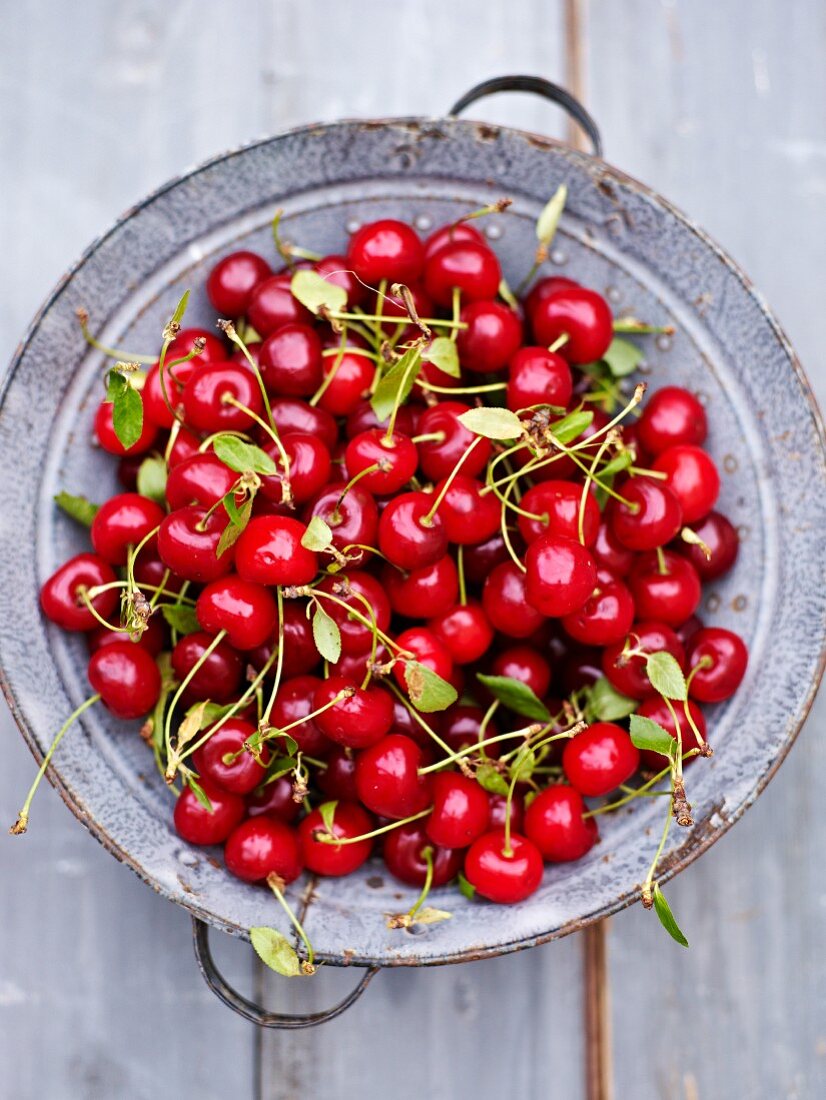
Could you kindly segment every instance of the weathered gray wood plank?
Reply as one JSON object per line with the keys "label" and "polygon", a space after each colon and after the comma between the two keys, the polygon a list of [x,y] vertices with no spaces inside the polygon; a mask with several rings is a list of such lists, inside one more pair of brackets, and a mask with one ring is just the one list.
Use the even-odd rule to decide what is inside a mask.
{"label": "weathered gray wood plank", "polygon": [[[589,62],[591,105],[603,129],[609,159],[654,186],[692,214],[738,258],[779,313],[823,402],[826,388],[818,291],[826,258],[822,229],[826,210],[826,86],[822,62],[826,41],[825,9],[815,0],[787,4],[638,2],[619,5],[597,0],[589,8]],[[820,871],[826,828],[820,806],[826,752],[821,736],[826,720],[826,697],[822,695],[800,741],[766,793],[729,836],[667,888],[669,899],[693,945],[688,953],[675,946],[637,906],[614,920],[609,940],[613,994],[617,1095],[640,1099],[814,1098],[826,1091],[826,965],[821,947],[826,921]]]}

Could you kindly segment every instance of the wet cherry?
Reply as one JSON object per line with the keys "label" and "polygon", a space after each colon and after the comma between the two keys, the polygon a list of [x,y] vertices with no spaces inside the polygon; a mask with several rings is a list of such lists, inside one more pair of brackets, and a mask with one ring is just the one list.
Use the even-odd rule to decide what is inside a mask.
{"label": "wet cherry", "polygon": [[264,815],[259,815],[242,822],[229,834],[224,849],[224,861],[227,868],[232,874],[243,881],[254,882],[264,881],[269,874],[276,874],[286,885],[295,880],[303,869],[302,849],[297,833],[281,820]]}
{"label": "wet cherry", "polygon": [[504,831],[483,833],[470,847],[465,858],[464,872],[467,879],[480,896],[501,904],[511,904],[525,899],[535,892],[541,883],[543,871],[542,856],[533,841],[512,831],[508,843]]}
{"label": "wet cherry", "polygon": [[598,838],[598,831],[595,819],[582,816],[586,810],[581,794],[572,787],[565,785],[556,785],[539,792],[525,812],[524,831],[538,848],[543,858],[550,862],[566,862],[579,859],[591,849]]}

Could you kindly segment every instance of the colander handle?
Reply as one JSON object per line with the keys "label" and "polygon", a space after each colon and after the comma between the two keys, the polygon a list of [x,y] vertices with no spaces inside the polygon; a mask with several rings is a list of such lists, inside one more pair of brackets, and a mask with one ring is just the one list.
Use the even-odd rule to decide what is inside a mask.
{"label": "colander handle", "polygon": [[464,109],[481,98],[501,92],[515,91],[528,92],[541,96],[559,105],[578,123],[589,139],[595,156],[602,157],[602,141],[596,122],[582,104],[564,88],[544,78],[530,75],[507,75],[486,80],[474,86],[459,99],[449,111],[449,116],[459,115]]}
{"label": "colander handle", "polygon": [[366,968],[356,987],[340,1002],[328,1010],[305,1015],[278,1014],[268,1011],[261,1006],[247,999],[231,986],[218,970],[213,960],[209,944],[209,926],[204,922],[193,916],[193,943],[196,960],[204,980],[215,995],[226,1005],[241,1016],[258,1026],[276,1029],[301,1029],[315,1026],[333,1019],[338,1016],[356,1002],[377,972],[379,967]]}

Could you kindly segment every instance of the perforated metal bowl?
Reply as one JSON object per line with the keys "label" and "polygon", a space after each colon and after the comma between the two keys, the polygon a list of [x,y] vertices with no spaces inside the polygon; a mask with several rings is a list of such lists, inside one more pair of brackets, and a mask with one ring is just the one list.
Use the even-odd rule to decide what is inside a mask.
{"label": "perforated metal bowl", "polygon": [[[115,489],[114,464],[90,446],[92,416],[101,392],[102,357],[84,345],[74,311],[84,305],[108,344],[151,350],[183,289],[194,289],[186,324],[214,323],[203,289],[207,269],[221,253],[243,246],[269,253],[271,213],[281,205],[287,238],[322,252],[344,251],[349,231],[362,222],[387,215],[407,220],[423,232],[504,195],[514,198],[510,212],[486,225],[510,282],[518,283],[535,248],[534,225],[538,210],[561,182],[570,194],[548,267],[605,292],[615,311],[629,310],[657,324],[676,324],[676,336],[646,338],[646,377],[652,388],[671,381],[701,392],[709,416],[710,444],[723,474],[721,506],[740,529],[743,549],[736,570],[708,592],[702,614],[709,622],[735,628],[748,642],[752,659],[741,691],[709,715],[714,757],[689,771],[697,824],[692,830],[674,830],[664,863],[666,877],[683,868],[734,822],[761,791],[790,747],[811,702],[823,664],[826,520],[823,434],[809,386],[782,330],[744,274],[701,230],[658,195],[597,158],[534,134],[452,118],[357,121],[303,127],[216,158],[144,199],[91,247],[53,292],[27,333],[5,380],[0,426],[0,460],[6,481],[0,524],[0,652],[4,690],[23,735],[39,759],[61,721],[87,694],[85,643],[45,623],[38,610],[38,585],[62,561],[85,546],[83,533],[56,511],[51,497],[64,486],[98,500]],[[645,803],[601,821],[602,841],[580,863],[547,868],[541,890],[519,906],[505,907],[467,902],[454,890],[436,893],[434,904],[451,909],[454,918],[416,935],[386,929],[385,914],[408,906],[411,897],[376,864],[347,879],[318,881],[312,891],[303,922],[322,960],[366,966],[423,965],[456,962],[518,949],[559,937],[626,905],[635,898],[650,855],[640,838],[659,818],[658,808]],[[81,823],[152,887],[210,925],[243,937],[250,926],[280,921],[269,892],[232,880],[212,854],[183,844],[172,828],[172,804],[136,731],[97,708],[65,738],[49,776]]]}

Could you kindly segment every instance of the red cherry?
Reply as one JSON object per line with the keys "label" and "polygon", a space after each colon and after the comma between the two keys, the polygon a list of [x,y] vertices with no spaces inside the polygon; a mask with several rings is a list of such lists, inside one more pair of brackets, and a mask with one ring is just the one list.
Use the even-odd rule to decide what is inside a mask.
{"label": "red cherry", "polygon": [[266,816],[257,816],[243,822],[235,828],[227,839],[224,851],[224,863],[232,875],[246,882],[257,882],[265,880],[269,874],[275,873],[286,885],[295,880],[303,869],[301,845],[296,832],[283,822]]}
{"label": "red cherry", "polygon": [[461,462],[460,471],[461,475],[469,478],[478,476],[485,468],[491,454],[491,444],[483,439],[471,448],[475,440],[481,439],[459,422],[458,417],[469,410],[469,406],[457,401],[442,401],[423,413],[416,430],[421,435],[443,434],[444,438],[440,440],[425,440],[418,444],[421,467],[426,477],[434,481],[447,477]]}
{"label": "red cherry", "polygon": [[[607,647],[602,656],[602,667],[605,675],[618,692],[633,698],[641,699],[655,693],[646,672],[646,656],[661,651],[669,652],[683,667],[685,660],[685,652],[682,644],[672,629],[664,623],[652,621],[634,623],[626,640]],[[645,655],[626,656],[625,649],[639,651]]]}
{"label": "red cherry", "polygon": [[529,603],[544,615],[557,617],[569,614],[580,609],[594,590],[596,583],[596,568],[590,552],[577,541],[547,532],[532,542],[526,552],[526,595]]}
{"label": "red cherry", "polygon": [[281,436],[294,432],[317,436],[329,451],[333,449],[338,439],[338,429],[332,416],[325,409],[311,406],[306,402],[293,398],[280,398],[270,402],[274,425]]}
{"label": "red cherry", "polygon": [[315,553],[301,545],[301,540],[306,531],[305,525],[290,517],[278,516],[261,516],[252,519],[242,532],[235,546],[235,562],[239,575],[245,580],[265,585],[306,585],[313,579],[317,571],[317,558]]}
{"label": "red cherry", "polygon": [[[496,736],[499,731],[494,723],[489,721],[482,732],[481,726],[485,712],[481,707],[456,703],[440,715],[439,732],[442,738],[454,752],[477,744],[481,740]],[[501,748],[497,743],[484,747],[485,754],[493,759],[499,756]],[[431,743],[429,738],[427,744]]]}
{"label": "red cherry", "polygon": [[264,814],[278,819],[288,824],[293,822],[299,814],[300,806],[293,797],[293,788],[289,779],[285,774],[246,796],[246,812],[251,818]]}
{"label": "red cherry", "polygon": [[492,831],[503,830],[509,818],[512,832],[523,833],[524,809],[522,798],[516,795],[508,802],[506,795],[496,794],[489,794],[490,814],[490,827]]}
{"label": "red cherry", "polygon": [[[131,548],[135,548],[165,519],[165,512],[157,503],[136,493],[124,493],[109,498],[99,508],[91,524],[90,535],[93,546],[98,555],[114,565],[125,565]],[[146,546],[152,546],[153,540]]]}
{"label": "red cherry", "polygon": [[455,288],[461,292],[461,301],[465,302],[496,298],[501,280],[501,269],[495,255],[484,243],[468,240],[454,240],[437,250],[427,261],[424,272],[424,283],[426,291],[437,305],[447,308],[451,306]]}
{"label": "red cherry", "polygon": [[494,633],[481,605],[473,600],[463,604],[455,604],[440,615],[429,620],[428,628],[445,647],[456,664],[470,664],[480,659],[493,642]]}
{"label": "red cherry", "polygon": [[486,614],[494,629],[509,637],[522,638],[529,637],[543,624],[544,618],[542,614],[527,602],[526,587],[526,575],[509,558],[493,569],[484,584],[482,595],[483,606]]}
{"label": "red cherry", "polygon": [[[433,671],[444,680],[449,680],[453,671],[453,659],[448,648],[432,630],[424,627],[413,627],[398,635],[396,640],[400,650],[412,653],[415,660]],[[406,688],[405,672],[407,660],[398,660],[393,669],[393,673],[400,686]]]}
{"label": "red cherry", "polygon": [[325,281],[331,285],[338,286],[345,290],[347,294],[347,305],[348,309],[361,304],[367,296],[367,291],[358,280],[350,269],[350,264],[344,255],[332,254],[324,257],[313,265],[316,272],[324,277]]}
{"label": "red cherry", "polygon": [[467,304],[460,310],[460,321],[468,327],[459,330],[457,348],[462,366],[471,371],[481,373],[495,372],[504,368],[518,350],[522,341],[522,324],[518,315],[509,307],[497,301],[475,301]]}
{"label": "red cherry", "polygon": [[156,705],[160,693],[161,681],[160,673],[153,657],[144,649],[127,641],[106,646],[96,651],[89,660],[88,677],[93,690],[100,695],[105,706],[119,718],[132,719],[142,717]]}
{"label": "red cherry", "polygon": [[[373,428],[380,427],[386,429],[389,423],[389,416],[383,421],[379,421],[369,401],[363,399],[348,416],[345,428],[345,433],[348,439]],[[397,414],[394,429],[402,434],[412,438],[416,433],[421,407],[410,403],[399,407]]]}
{"label": "red cherry", "polygon": [[365,561],[366,555],[364,551],[348,550],[349,546],[375,546],[379,523],[377,506],[372,496],[357,485],[350,488],[342,500],[340,486],[332,485],[324,489],[306,506],[303,519],[308,523],[313,516],[317,515],[324,519],[332,531],[332,544],[337,550],[346,551],[350,561],[350,568],[357,568]]}
{"label": "red cherry", "polygon": [[356,768],[356,784],[361,802],[371,811],[394,820],[410,816],[424,809],[430,802],[429,784],[427,778],[419,775],[418,770],[421,764],[422,748],[405,735],[391,733],[380,741],[364,750],[358,758]]}
{"label": "red cherry", "polygon": [[199,583],[204,583],[226,575],[232,568],[234,557],[234,547],[227,548],[219,557],[217,552],[219,542],[228,521],[227,513],[221,507],[208,516],[205,510],[196,506],[188,506],[173,511],[163,519],[158,533],[157,546],[159,556],[165,565],[181,578]]}
{"label": "red cherry", "polygon": [[458,573],[453,559],[447,554],[432,564],[406,573],[389,564],[384,566],[381,576],[381,580],[394,612],[407,618],[420,619],[430,618],[443,612],[455,602],[458,596]]}
{"label": "red cherry", "polygon": [[247,318],[260,337],[265,338],[284,325],[297,322],[308,323],[313,319],[312,315],[291,293],[291,273],[281,273],[273,276],[259,283],[250,294],[246,312]]}
{"label": "red cherry", "polygon": [[551,668],[548,662],[536,649],[528,645],[509,646],[497,656],[491,666],[491,674],[518,680],[530,687],[536,696],[543,698],[548,692],[551,681]]}
{"label": "red cherry", "polygon": [[[327,827],[319,809],[315,809],[300,822],[299,833],[304,863],[308,871],[327,876],[341,876],[351,874],[369,858],[373,845],[372,839],[360,840],[354,843],[338,844],[320,839],[317,834],[327,834]],[[369,814],[359,805],[351,802],[338,801],[333,810],[330,830],[337,839],[342,840],[363,836],[373,830],[373,822]]]}
{"label": "red cherry", "polygon": [[[562,480],[547,480],[535,485],[525,493],[520,503],[521,509],[542,518],[530,519],[524,515],[517,516],[519,529],[527,544],[547,532],[579,541],[579,519],[584,490],[583,486]],[[591,547],[596,540],[600,522],[599,505],[590,489],[585,495],[582,529],[585,547]]]}
{"label": "red cherry", "polygon": [[183,461],[198,454],[201,442],[200,438],[182,426],[177,433],[172,444],[166,455],[168,468],[170,471]]}
{"label": "red cherry", "polygon": [[704,625],[703,621],[695,614],[691,616],[677,628],[675,632],[682,643],[685,646],[698,630],[703,629]]}
{"label": "red cherry", "polygon": [[539,302],[561,289],[580,286],[573,280],[560,276],[549,276],[538,280],[527,295],[524,301],[524,307],[527,315],[532,324],[533,315]]}
{"label": "red cherry", "polygon": [[[81,599],[81,590],[115,583],[117,578],[109,563],[96,555],[89,553],[82,553],[72,558],[57,569],[44,583],[40,591],[40,601],[43,612],[51,621],[68,631],[91,631],[98,625],[97,619]],[[114,587],[95,596],[91,602],[96,612],[108,621],[119,601],[119,589]]]}
{"label": "red cherry", "polygon": [[186,581],[171,572],[157,554],[157,545],[154,552],[149,550],[142,552],[134,563],[134,577],[139,587],[156,588],[162,588],[166,596],[179,594]]}
{"label": "red cherry", "polygon": [[268,589],[237,576],[228,576],[212,582],[203,589],[196,602],[196,612],[199,623],[203,629],[213,634],[225,629],[230,644],[236,649],[245,650],[255,649],[266,641],[275,629],[277,618],[276,600]]}
{"label": "red cherry", "polygon": [[623,578],[629,573],[636,559],[634,552],[619,542],[609,524],[603,519],[598,530],[596,540],[591,548],[598,569],[606,569],[618,578]]}
{"label": "red cherry", "polygon": [[620,580],[615,579],[608,573],[600,573],[598,577],[597,587],[580,609],[562,618],[562,624],[567,633],[577,641],[586,645],[603,647],[623,640],[630,629],[635,615],[634,601],[628,587]]}
{"label": "red cherry", "polygon": [[[159,365],[155,364],[149,369],[141,394],[145,416],[159,428],[170,429],[176,419],[167,402],[176,410],[182,414],[181,396],[183,387],[202,360],[201,356],[177,364],[173,369],[168,354],[165,360],[164,376],[162,387]],[[166,389],[166,401],[163,395]]]}
{"label": "red cherry", "polygon": [[393,219],[383,219],[364,225],[353,234],[348,245],[347,256],[349,265],[361,281],[375,287],[383,280],[409,285],[419,279],[424,265],[424,252],[421,242],[413,229],[404,223]]}
{"label": "red cherry", "polygon": [[462,865],[461,851],[436,846],[428,836],[420,822],[411,822],[394,829],[386,837],[382,853],[385,864],[392,875],[407,885],[422,887],[427,879],[428,867],[423,854],[426,848],[431,848],[432,874],[431,886],[436,887],[444,885],[457,875]]}
{"label": "red cherry", "polygon": [[176,801],[174,812],[174,825],[179,836],[190,843],[201,846],[215,845],[224,842],[244,816],[244,802],[241,796],[221,789],[205,779],[199,783],[210,802],[211,810],[203,806],[191,789],[186,787]]}
{"label": "red cherry", "polygon": [[662,551],[662,567],[656,554],[652,552],[640,556],[632,570],[628,580],[637,613],[642,619],[655,619],[674,627],[678,626],[691,616],[699,605],[701,594],[701,583],[694,567],[688,560],[671,551]]}
{"label": "red cherry", "polygon": [[424,251],[425,259],[428,260],[445,246],[457,242],[466,242],[470,241],[480,245],[486,245],[485,238],[473,225],[467,222],[459,222],[446,225],[434,231],[424,242]]}
{"label": "red cherry", "polygon": [[170,364],[179,359],[183,359],[193,351],[196,341],[201,341],[204,345],[197,359],[202,363],[225,361],[227,356],[226,348],[222,340],[212,331],[206,329],[193,327],[182,329],[170,344],[167,350],[166,363]]}
{"label": "red cherry", "polygon": [[648,455],[656,456],[674,445],[701,445],[707,437],[707,420],[705,410],[697,398],[687,390],[676,386],[667,386],[660,389],[648,398],[638,424],[639,439]]}
{"label": "red cherry", "polygon": [[745,674],[748,660],[748,652],[745,643],[736,633],[722,628],[707,627],[696,632],[689,641],[687,649],[688,666],[692,676],[689,687],[690,696],[700,701],[710,703],[722,702],[734,694]]}
{"label": "red cherry", "polygon": [[278,729],[290,727],[287,732],[298,744],[299,750],[312,756],[324,756],[329,746],[329,742],[316,721],[306,717],[316,709],[314,697],[322,682],[318,677],[309,675],[298,675],[281,683],[270,717],[273,726]]}
{"label": "red cherry", "polygon": [[200,364],[191,374],[183,390],[182,400],[185,418],[189,426],[200,432],[244,431],[253,424],[253,417],[247,412],[228,402],[229,397],[260,417],[263,409],[261,393],[257,382],[249,370],[232,362]]}
{"label": "red cherry", "polygon": [[[251,723],[235,716],[226,720],[192,755],[193,764],[200,777],[205,777],[223,789],[239,794],[248,794],[266,779],[266,769],[258,763],[249,751],[241,751],[246,740],[255,734],[257,728]],[[227,762],[224,758],[240,753],[233,762]],[[269,757],[269,752],[265,746],[262,755],[266,761]]]}
{"label": "red cherry", "polygon": [[[483,483],[468,476],[457,475],[451,482],[437,511],[444,524],[450,542],[459,545],[473,545],[485,542],[499,529],[501,520],[500,504],[494,492],[486,492]],[[447,480],[443,479],[436,484],[434,492],[440,496]]]}
{"label": "red cherry", "polygon": [[710,558],[706,557],[705,550],[698,545],[687,543],[680,544],[680,552],[690,560],[702,581],[706,582],[717,578],[728,572],[736,561],[739,550],[739,537],[736,529],[726,517],[720,513],[713,511],[699,522],[692,524],[692,528],[710,552]]}
{"label": "red cherry", "polygon": [[509,378],[507,390],[507,407],[514,412],[537,405],[551,405],[565,408],[571,400],[573,385],[570,367],[563,357],[542,347],[523,347],[518,350],[509,362]]}
{"label": "red cherry", "polygon": [[[636,713],[657,722],[676,740],[677,729],[671,709],[662,697],[657,696],[643,700]],[[683,754],[701,745],[686,718],[682,704],[675,702],[672,706],[680,723],[682,750]],[[669,764],[666,758],[650,750],[643,750],[640,754],[641,766],[659,773]],[[704,741],[706,736],[706,724],[701,708],[692,700],[688,700],[688,710]],[[694,757],[689,757],[684,763],[689,764]]]}
{"label": "red cherry", "polygon": [[538,302],[531,317],[532,325],[537,343],[547,346],[552,344],[565,334],[568,340],[559,348],[559,352],[568,362],[576,364],[590,363],[603,357],[613,338],[613,319],[610,308],[604,298],[596,292],[581,286],[560,288]]}
{"label": "red cherry", "polygon": [[636,771],[639,765],[639,752],[632,742],[629,733],[621,727],[612,722],[596,722],[565,744],[562,760],[563,769],[570,784],[583,795],[594,797],[606,795],[630,778]]}
{"label": "red cherry", "polygon": [[318,715],[316,719],[317,724],[327,737],[345,747],[359,749],[374,745],[382,739],[391,729],[394,713],[393,697],[383,688],[373,684],[365,688],[357,687],[353,682],[341,676],[329,676],[314,692],[312,703],[313,709],[324,707],[344,690],[351,689],[353,694],[344,698]]}
{"label": "red cherry", "polygon": [[252,292],[258,284],[272,275],[271,267],[263,258],[254,252],[241,250],[230,254],[218,261],[211,271],[206,284],[206,292],[211,304],[222,317],[232,319],[242,316],[245,312]]}
{"label": "red cherry", "polygon": [[350,350],[341,355],[324,355],[322,362],[323,372],[325,381],[332,373],[333,377],[318,400],[319,407],[335,416],[349,416],[357,409],[365,394],[369,392],[375,375],[375,366],[372,360],[361,354],[356,350]]}
{"label": "red cherry", "polygon": [[[183,696],[187,703],[209,699],[214,703],[225,704],[233,699],[241,683],[243,672],[242,657],[223,639],[202,663],[189,682]],[[183,682],[215,638],[204,632],[195,632],[180,639],[172,651],[171,662],[176,678]]]}
{"label": "red cherry", "polygon": [[299,397],[312,395],[319,387],[323,379],[322,362],[322,344],[315,330],[306,324],[290,323],[280,327],[263,342],[260,354],[260,371],[268,391],[279,396]]}
{"label": "red cherry", "polygon": [[653,469],[667,475],[666,483],[681,504],[684,523],[691,524],[697,522],[709,513],[716,502],[720,489],[720,478],[714,461],[705,451],[695,446],[673,446],[659,455],[653,465]]}
{"label": "red cherry", "polygon": [[330,798],[340,800],[357,801],[358,797],[355,781],[356,758],[352,750],[335,744],[328,753],[325,759],[325,766],[319,773],[317,780],[319,788]]}
{"label": "red cherry", "polygon": [[[311,624],[306,615],[306,609],[299,600],[291,600],[284,603],[283,616],[284,649],[282,673],[286,678],[311,672],[321,660],[313,639]],[[250,663],[258,670],[262,668],[278,645],[278,633],[277,628],[266,643],[246,655]]]}
{"label": "red cherry", "polygon": [[431,782],[433,809],[425,825],[427,836],[436,844],[446,848],[463,848],[468,846],[486,831],[489,823],[490,809],[488,796],[475,780],[467,777],[460,773],[436,773]]}
{"label": "red cherry", "polygon": [[504,830],[484,834],[473,843],[466,855],[464,871],[466,878],[481,896],[501,904],[510,904],[523,900],[535,892],[541,883],[543,871],[542,857],[534,842],[516,833],[511,832],[508,850]]}
{"label": "red cherry", "polygon": [[386,632],[390,624],[391,605],[382,585],[371,575],[362,571],[354,571],[344,575],[328,576],[318,586],[317,591],[332,594],[347,604],[347,608],[327,600],[321,601],[325,611],[337,624],[339,628],[343,653],[350,655],[363,654],[370,651],[373,641],[372,628],[350,614],[350,609],[358,613],[362,619],[374,620],[378,630]]}
{"label": "red cherry", "polygon": [[431,495],[421,492],[407,492],[394,497],[385,507],[379,519],[378,528],[378,547],[389,561],[403,569],[411,570],[433,564],[445,555],[448,544],[447,531],[438,513],[430,516],[434,500]]}
{"label": "red cherry", "polygon": [[564,785],[547,787],[533,799],[525,814],[525,832],[537,847],[546,861],[553,862],[565,862],[579,859],[589,851],[599,837],[595,819],[583,817],[586,807],[579,792],[572,787]]}
{"label": "red cherry", "polygon": [[[316,495],[329,482],[331,469],[331,455],[323,441],[316,436],[307,433],[289,432],[280,436],[280,441],[289,458],[289,483],[293,499],[296,504],[303,504]],[[283,500],[282,473],[262,477],[261,493],[268,499],[277,503]],[[275,462],[278,468],[283,471],[281,453],[275,442],[271,442],[263,449]]]}
{"label": "red cherry", "polygon": [[509,559],[509,554],[500,530],[483,542],[477,545],[465,546],[463,554],[464,568],[467,582],[473,584],[482,584],[488,576],[496,567]]}
{"label": "red cherry", "polygon": [[416,447],[408,437],[396,432],[388,442],[385,432],[379,428],[374,428],[353,437],[346,448],[345,459],[349,476],[354,477],[374,465],[380,468],[362,476],[358,484],[368,492],[380,495],[389,495],[397,492],[410,481],[417,469],[419,458]]}
{"label": "red cherry", "polygon": [[682,508],[677,498],[666,485],[645,477],[637,477],[626,480],[619,489],[627,503],[614,498],[608,504],[608,516],[612,531],[618,541],[630,549],[636,551],[653,550],[666,544],[679,532],[682,526]]}
{"label": "red cherry", "polygon": [[181,462],[169,472],[165,489],[167,502],[172,510],[195,504],[207,509],[211,507],[224,497],[238,480],[238,474],[231,470],[213,453],[199,453]]}
{"label": "red cherry", "polygon": [[143,454],[150,449],[158,434],[158,428],[148,417],[144,415],[141,433],[137,441],[127,449],[120,441],[115,432],[113,422],[113,403],[102,402],[96,413],[94,423],[94,433],[100,446],[109,453],[118,456]]}
{"label": "red cherry", "polygon": [[87,635],[87,645],[90,655],[109,645],[126,642],[138,646],[156,658],[165,647],[166,639],[163,618],[155,613],[148,621],[145,629],[134,643],[127,631],[99,626]]}

